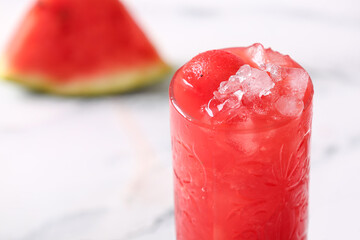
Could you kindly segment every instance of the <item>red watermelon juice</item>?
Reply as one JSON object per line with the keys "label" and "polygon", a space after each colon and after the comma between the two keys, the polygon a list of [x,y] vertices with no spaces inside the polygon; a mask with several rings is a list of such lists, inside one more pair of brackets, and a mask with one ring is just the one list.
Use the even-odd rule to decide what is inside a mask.
{"label": "red watermelon juice", "polygon": [[255,44],[249,47],[214,50],[199,54],[179,69],[173,78],[170,87],[170,110],[175,196],[176,235],[178,240],[240,240],[244,239],[269,240],[298,240],[307,238],[308,212],[309,154],[311,128],[313,86],[309,76],[305,70],[288,56],[269,49],[264,49],[261,44]]}

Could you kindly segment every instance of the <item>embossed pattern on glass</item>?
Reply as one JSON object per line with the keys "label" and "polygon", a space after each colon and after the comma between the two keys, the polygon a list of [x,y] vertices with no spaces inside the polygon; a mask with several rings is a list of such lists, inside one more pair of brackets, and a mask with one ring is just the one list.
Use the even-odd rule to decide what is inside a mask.
{"label": "embossed pattern on glass", "polygon": [[308,211],[309,150],[312,106],[310,104],[300,117],[279,128],[255,132],[228,131],[224,130],[220,131],[200,126],[185,118],[171,105],[171,116],[173,159],[175,188],[175,203],[177,235],[177,240],[233,240],[242,239],[297,240],[306,239]]}

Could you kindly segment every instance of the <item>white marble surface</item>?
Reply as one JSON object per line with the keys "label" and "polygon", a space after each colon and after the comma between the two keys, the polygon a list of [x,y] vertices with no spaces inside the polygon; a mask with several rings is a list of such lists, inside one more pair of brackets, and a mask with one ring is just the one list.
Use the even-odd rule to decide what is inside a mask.
{"label": "white marble surface", "polygon": [[[30,93],[17,86],[1,81],[0,86],[0,240],[174,240],[170,141],[169,134],[167,91],[168,82],[153,87],[133,94],[92,99],[67,99]],[[360,239],[360,40],[360,4],[359,0],[327,1],[285,1],[187,0],[166,1],[126,0],[127,5],[147,31],[162,53],[173,65],[178,66],[198,52],[221,47],[247,45],[257,41],[289,54],[308,69],[313,79],[315,87],[312,151],[310,223],[309,240],[319,240]],[[28,5],[30,0],[0,0],[0,47],[3,47],[17,21]]]}

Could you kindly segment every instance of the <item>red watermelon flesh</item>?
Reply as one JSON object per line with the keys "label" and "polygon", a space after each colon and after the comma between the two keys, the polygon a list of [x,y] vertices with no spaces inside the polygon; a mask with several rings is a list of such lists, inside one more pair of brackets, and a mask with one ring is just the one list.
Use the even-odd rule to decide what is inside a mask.
{"label": "red watermelon flesh", "polygon": [[42,89],[62,94],[96,94],[127,91],[139,86],[147,85],[161,78],[168,72],[169,68],[162,60],[154,47],[132,18],[122,3],[116,0],[38,0],[26,16],[8,47],[2,62],[1,72],[4,77],[23,83],[33,88]]}

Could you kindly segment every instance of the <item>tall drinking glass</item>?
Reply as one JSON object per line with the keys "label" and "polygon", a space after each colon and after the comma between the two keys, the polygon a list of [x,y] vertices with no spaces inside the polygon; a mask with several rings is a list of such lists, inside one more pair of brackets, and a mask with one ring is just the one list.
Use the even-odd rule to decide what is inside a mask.
{"label": "tall drinking glass", "polygon": [[[289,240],[302,240],[307,238],[308,212],[309,160],[309,149],[311,130],[312,108],[312,84],[307,86],[311,93],[304,96],[304,103],[302,111],[295,117],[290,118],[277,124],[263,124],[258,128],[256,124],[248,125],[224,125],[220,124],[214,125],[203,119],[190,116],[178,102],[174,94],[175,82],[180,77],[178,72],[174,77],[170,86],[170,112],[175,198],[176,235],[178,240]],[[265,122],[267,116],[262,115]]]}

